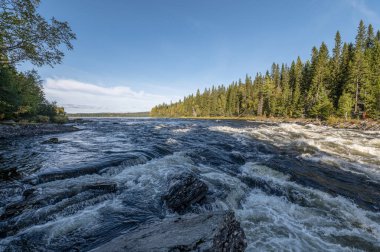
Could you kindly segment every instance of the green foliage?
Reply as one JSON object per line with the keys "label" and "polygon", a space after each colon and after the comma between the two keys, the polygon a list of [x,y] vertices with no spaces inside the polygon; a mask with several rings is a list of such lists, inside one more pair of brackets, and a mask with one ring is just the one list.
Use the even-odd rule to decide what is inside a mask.
{"label": "green foliage", "polygon": [[58,114],[60,115],[56,115],[51,118],[51,120],[54,124],[55,123],[63,124],[68,122],[68,117],[65,115]]}
{"label": "green foliage", "polygon": [[347,43],[342,43],[340,33],[335,34],[335,44],[330,58],[329,50],[324,42],[319,49],[313,46],[311,58],[303,63],[300,58],[290,64],[290,68],[286,65],[272,64],[271,71],[265,74],[257,73],[254,79],[247,75],[244,83],[240,80],[232,83],[226,87],[222,85],[206,90],[202,93],[198,90],[195,96],[191,95],[176,103],[158,105],[151,110],[151,116],[173,117],[184,116],[191,116],[195,117],[202,116],[263,116],[304,117],[318,118],[324,120],[338,116],[347,119],[364,115],[376,119],[380,119],[380,31],[375,36],[373,28],[370,24],[367,29],[361,20],[358,29],[355,44]]}
{"label": "green foliage", "polygon": [[42,123],[47,123],[51,120],[50,119],[48,116],[38,115],[37,115],[35,120],[37,121],[35,122]]}
{"label": "green foliage", "polygon": [[329,116],[333,114],[334,108],[332,103],[329,99],[325,92],[322,92],[322,97],[319,97],[310,109],[309,114],[310,117],[314,117],[319,119],[326,120]]}
{"label": "green foliage", "polygon": [[64,54],[60,49],[61,44],[65,45],[69,49],[73,48],[71,43],[76,37],[67,22],[63,22],[59,21],[53,17],[49,22],[36,11],[41,0],[0,0],[0,63],[13,64],[24,61],[29,61],[33,64],[39,66],[47,64],[51,66],[61,62]]}
{"label": "green foliage", "polygon": [[338,115],[341,117],[345,117],[343,118],[347,119],[351,118],[351,114],[354,102],[350,95],[348,93],[344,93],[340,98],[339,101],[338,106]]}
{"label": "green foliage", "polygon": [[[45,99],[41,84],[41,80],[35,71],[30,71],[25,73],[19,72],[11,65],[0,65],[0,119],[12,119],[20,121],[26,119],[31,120],[35,117],[38,122],[45,122],[57,115],[65,115],[64,110],[60,108],[54,103],[50,103]],[[47,116],[48,120],[45,120]]]}
{"label": "green foliage", "polygon": [[16,70],[15,65],[20,62],[29,61],[34,65],[41,66],[46,64],[51,66],[61,62],[64,54],[61,50],[61,46],[64,45],[69,49],[73,48],[71,41],[75,39],[75,35],[71,30],[67,22],[60,22],[53,17],[50,21],[45,20],[41,15],[37,13],[37,8],[40,2],[39,0],[0,0],[0,120],[7,119],[12,119],[25,122],[31,120],[36,120],[40,122],[55,121],[63,123],[66,117],[63,108],[57,107],[55,103],[50,103],[46,101],[41,84],[41,80],[36,71],[30,71],[23,73]]}

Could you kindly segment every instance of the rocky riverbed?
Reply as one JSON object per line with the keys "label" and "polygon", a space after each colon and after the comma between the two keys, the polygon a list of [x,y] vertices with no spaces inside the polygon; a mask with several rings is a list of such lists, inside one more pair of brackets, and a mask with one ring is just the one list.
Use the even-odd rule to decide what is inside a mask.
{"label": "rocky riverbed", "polygon": [[102,119],[70,124],[81,130],[46,135],[40,134],[25,137],[3,138],[0,144],[0,251],[200,251],[282,251],[378,251],[380,228],[380,131],[372,130],[342,129],[313,124],[215,120],[167,119]]}

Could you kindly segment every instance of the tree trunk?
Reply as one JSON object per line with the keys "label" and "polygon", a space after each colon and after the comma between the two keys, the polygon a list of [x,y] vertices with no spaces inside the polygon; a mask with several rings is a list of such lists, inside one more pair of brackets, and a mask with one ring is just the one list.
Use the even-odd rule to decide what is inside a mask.
{"label": "tree trunk", "polygon": [[257,112],[258,116],[262,116],[263,108],[263,97],[261,94],[259,101],[258,108]]}
{"label": "tree trunk", "polygon": [[358,76],[356,79],[356,87],[355,102],[355,106],[354,113],[357,114],[358,112],[358,99],[359,89],[359,85]]}

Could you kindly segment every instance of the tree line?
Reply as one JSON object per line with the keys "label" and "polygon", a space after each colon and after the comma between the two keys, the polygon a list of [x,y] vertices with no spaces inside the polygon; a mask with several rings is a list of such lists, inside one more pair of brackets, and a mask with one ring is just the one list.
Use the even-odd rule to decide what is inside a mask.
{"label": "tree line", "polygon": [[51,66],[61,63],[64,56],[60,46],[65,45],[69,50],[73,48],[71,41],[76,38],[67,22],[58,21],[54,17],[47,21],[36,11],[41,1],[37,0],[0,0],[0,120],[6,119],[35,121],[40,122],[64,122],[66,119],[64,109],[46,100],[43,92],[42,81],[35,70],[23,72],[17,70],[16,65],[22,62],[28,61],[37,66],[47,65]]}
{"label": "tree line", "polygon": [[369,117],[375,119],[380,119],[380,31],[375,32],[371,24],[366,27],[363,21],[359,22],[355,43],[343,43],[338,30],[335,36],[335,44],[331,56],[327,46],[324,42],[318,47],[312,47],[311,58],[303,62],[299,57],[289,65],[273,63],[270,70],[263,74],[258,72],[254,79],[246,74],[244,82],[240,79],[227,86],[221,85],[205,89],[202,93],[198,90],[195,95],[191,94],[178,102],[169,104],[162,104],[154,107],[151,111],[151,116],[174,117],[184,116],[193,117],[231,116],[236,117],[244,116],[303,117],[325,119],[331,116],[336,116],[346,118],[364,118]]}

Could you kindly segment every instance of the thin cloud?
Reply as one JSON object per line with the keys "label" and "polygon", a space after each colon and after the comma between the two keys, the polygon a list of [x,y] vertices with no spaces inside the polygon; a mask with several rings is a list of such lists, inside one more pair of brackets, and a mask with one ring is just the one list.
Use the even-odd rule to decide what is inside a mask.
{"label": "thin cloud", "polygon": [[366,18],[372,22],[378,24],[380,24],[380,17],[377,12],[376,12],[370,8],[364,0],[346,0],[352,7]]}
{"label": "thin cloud", "polygon": [[110,112],[130,112],[149,111],[154,106],[161,103],[178,100],[180,98],[173,96],[166,96],[147,93],[143,91],[137,92],[128,87],[123,86],[105,87],[90,83],[86,83],[75,80],[65,79],[52,79],[48,78],[44,84],[44,88],[47,99],[51,101],[57,101],[57,103],[65,107],[67,112],[73,113]]}

